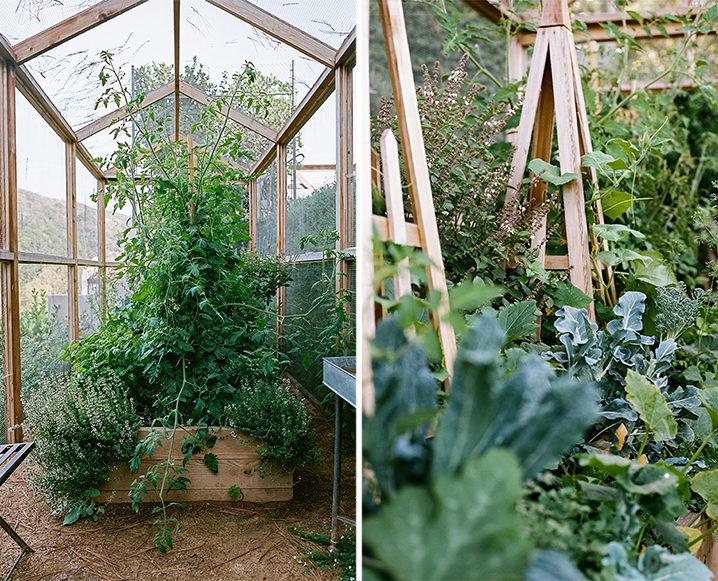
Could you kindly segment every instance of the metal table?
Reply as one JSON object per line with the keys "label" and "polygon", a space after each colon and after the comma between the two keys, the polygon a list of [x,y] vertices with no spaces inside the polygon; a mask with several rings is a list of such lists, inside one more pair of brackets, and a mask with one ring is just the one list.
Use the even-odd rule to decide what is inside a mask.
{"label": "metal table", "polygon": [[356,525],[355,521],[346,517],[338,515],[340,490],[341,457],[342,421],[342,400],[348,403],[356,409],[356,357],[333,357],[323,358],[323,384],[335,394],[335,425],[333,485],[331,518],[330,553],[335,550],[338,539],[337,521],[340,520],[352,525]]}

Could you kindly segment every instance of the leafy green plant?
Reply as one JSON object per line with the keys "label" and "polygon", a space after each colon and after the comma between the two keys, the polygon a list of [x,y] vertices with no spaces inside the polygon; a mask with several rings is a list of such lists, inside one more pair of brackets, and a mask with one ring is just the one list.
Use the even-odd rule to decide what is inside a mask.
{"label": "leafy green plant", "polygon": [[111,369],[99,369],[91,376],[76,374],[69,378],[62,375],[44,378],[40,389],[27,395],[23,402],[26,419],[23,425],[36,445],[34,458],[41,470],[31,473],[30,479],[34,489],[45,498],[54,511],[67,513],[64,524],[71,524],[83,515],[95,515],[99,508],[94,499],[100,493],[95,488],[105,480],[117,462],[129,460],[135,445],[135,435],[140,423],[127,389]]}
{"label": "leafy green plant", "polygon": [[[493,315],[487,314],[478,319],[460,344],[450,397],[432,439],[426,439],[427,430],[437,418],[436,394],[437,384],[429,368],[426,354],[419,344],[408,342],[398,322],[390,319],[379,325],[373,355],[376,414],[364,419],[364,453],[375,477],[365,484],[364,542],[367,546],[365,568],[370,579],[452,579],[519,578],[529,565],[531,544],[516,506],[521,494],[523,481],[550,467],[574,445],[595,418],[595,391],[590,383],[557,378],[552,368],[533,355],[528,357],[519,371],[506,377],[500,366],[499,350],[505,338]],[[435,553],[425,550],[430,545],[443,557],[436,560]],[[559,559],[553,568],[567,563]]]}
{"label": "leafy green plant", "polygon": [[[673,339],[664,339],[653,349],[654,337],[642,335],[646,295],[638,292],[628,292],[621,297],[612,311],[617,318],[608,322],[605,330],[598,330],[598,326],[590,321],[585,310],[566,307],[558,311],[555,324],[561,345],[546,352],[543,356],[556,362],[571,376],[595,380],[601,391],[601,420],[594,432],[595,436],[610,434],[615,446],[621,438],[615,433],[618,428],[632,435],[625,442],[621,440],[618,448],[624,455],[632,453],[639,456],[645,452],[651,461],[661,460],[667,447],[675,450],[679,444],[693,441],[695,437],[690,423],[698,417],[695,411],[700,405],[698,388],[690,384],[684,387],[669,386],[668,379],[677,345]],[[636,428],[644,438],[642,442],[634,439]],[[588,438],[592,445],[603,445],[601,442]]]}
{"label": "leafy green plant", "polygon": [[[325,569],[339,569],[339,581],[354,581],[356,577],[356,535],[352,533],[340,537],[334,550],[311,549],[300,543],[298,548],[304,552],[303,561],[298,561],[305,565],[305,572],[314,567]],[[290,525],[289,532],[304,540],[326,547],[330,546],[330,536],[316,533],[308,533]]]}
{"label": "leafy green plant", "polygon": [[285,469],[294,469],[310,456],[313,444],[313,437],[310,428],[310,417],[300,398],[292,392],[288,380],[278,380],[273,382],[258,381],[242,385],[236,401],[224,408],[224,417],[228,426],[234,429],[248,432],[251,436],[249,443],[256,444],[258,453],[262,456],[262,465],[265,474],[270,474],[278,467]]}

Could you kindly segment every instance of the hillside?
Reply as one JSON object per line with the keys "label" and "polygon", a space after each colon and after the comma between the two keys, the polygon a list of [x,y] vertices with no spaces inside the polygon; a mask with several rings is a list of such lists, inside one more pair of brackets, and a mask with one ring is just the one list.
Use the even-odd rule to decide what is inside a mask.
{"label": "hillside", "polygon": [[[18,226],[19,248],[21,252],[41,253],[63,256],[67,254],[65,201],[44,196],[19,188],[18,195]],[[21,309],[25,308],[31,303],[32,289],[44,290],[49,293],[65,294],[67,290],[67,270],[64,266],[27,264],[20,266],[20,293]],[[97,259],[97,216],[95,207],[77,203],[77,225],[78,255],[82,258]],[[112,215],[108,212],[106,219],[106,255],[109,261],[115,259],[118,253],[117,241],[126,227],[127,216]]]}

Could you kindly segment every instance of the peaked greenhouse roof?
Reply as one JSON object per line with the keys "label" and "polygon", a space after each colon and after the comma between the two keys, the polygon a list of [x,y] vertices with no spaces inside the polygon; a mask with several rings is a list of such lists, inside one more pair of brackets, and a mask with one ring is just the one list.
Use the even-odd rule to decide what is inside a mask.
{"label": "peaked greenhouse roof", "polygon": [[[123,79],[133,90],[145,92],[142,108],[160,103],[173,112],[175,140],[180,137],[180,108],[192,103],[204,104],[227,86],[228,80],[250,63],[265,80],[264,90],[288,102],[273,119],[256,118],[250,110],[229,109],[229,120],[258,135],[259,142],[265,144],[264,163],[279,140],[288,138],[320,105],[333,88],[335,66],[352,58],[355,45],[355,2],[330,0],[302,0],[286,3],[264,0],[71,0],[61,3],[44,0],[0,0],[0,53],[16,63],[17,86],[64,140],[79,142],[78,155],[97,177],[106,177],[91,160],[111,153],[113,146],[110,123],[128,114],[124,109],[111,110],[97,104],[104,91],[98,75],[103,63],[100,52],[112,52],[113,60],[128,78]],[[254,169],[260,169],[264,162],[260,157]]]}

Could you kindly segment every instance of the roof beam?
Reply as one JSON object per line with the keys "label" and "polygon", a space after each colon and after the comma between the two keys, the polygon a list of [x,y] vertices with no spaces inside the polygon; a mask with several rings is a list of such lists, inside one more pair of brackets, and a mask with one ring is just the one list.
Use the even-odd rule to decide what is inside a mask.
{"label": "roof beam", "polygon": [[[275,141],[286,145],[307,120],[317,111],[334,89],[335,83],[335,69],[325,69],[318,79],[279,131]],[[274,157],[275,143],[269,147],[251,169],[250,174],[261,172],[267,167]]]}
{"label": "roof beam", "polygon": [[329,67],[334,66],[335,50],[330,46],[300,29],[282,20],[252,3],[247,0],[206,0],[211,4],[222,9],[285,44]]}
{"label": "roof beam", "polygon": [[342,66],[346,66],[351,61],[356,58],[356,27],[354,27],[346,37],[337,51],[334,59],[335,67]]}
{"label": "roof beam", "polygon": [[[273,142],[277,140],[277,131],[257,120],[235,109],[230,107],[228,111],[226,107],[222,107],[219,112],[226,116],[228,114],[229,119]],[[186,96],[203,105],[209,104],[209,96],[199,89],[183,81],[179,81],[179,90],[181,94]]]}
{"label": "roof beam", "polygon": [[17,62],[21,64],[39,55],[44,53],[69,40],[147,1],[148,0],[103,0],[96,4],[63,21],[40,32],[16,44],[12,47],[15,53]]}
{"label": "roof beam", "polygon": [[[107,128],[115,121],[127,117],[128,111],[126,107],[113,111],[88,124],[77,130],[76,135],[80,141],[84,140]],[[174,89],[174,83],[170,82],[146,94],[139,107],[138,110],[144,109],[171,95]]]}

